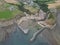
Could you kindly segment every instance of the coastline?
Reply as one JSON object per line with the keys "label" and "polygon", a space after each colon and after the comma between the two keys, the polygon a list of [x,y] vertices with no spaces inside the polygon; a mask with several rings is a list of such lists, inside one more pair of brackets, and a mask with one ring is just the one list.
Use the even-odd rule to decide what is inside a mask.
{"label": "coastline", "polygon": [[0,42],[4,41],[4,40],[8,39],[10,34],[15,31],[16,27],[15,24],[12,24],[7,26],[1,27],[0,28]]}
{"label": "coastline", "polygon": [[16,15],[16,16],[10,19],[6,20],[0,20],[0,27],[8,26],[13,24],[13,23],[18,21],[21,17],[20,15]]}
{"label": "coastline", "polygon": [[20,15],[16,15],[15,17],[8,20],[1,20],[0,23],[0,42],[1,42],[7,39],[8,37],[9,39],[9,35],[16,30],[17,26],[15,23],[17,23],[20,19],[21,18]]}

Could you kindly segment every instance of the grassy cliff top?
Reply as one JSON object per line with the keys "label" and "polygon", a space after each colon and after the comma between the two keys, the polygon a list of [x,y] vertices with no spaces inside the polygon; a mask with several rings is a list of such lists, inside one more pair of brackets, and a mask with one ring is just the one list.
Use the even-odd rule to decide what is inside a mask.
{"label": "grassy cliff top", "polygon": [[17,14],[21,14],[22,13],[19,9],[18,11],[18,7],[14,5],[13,5],[3,2],[0,1],[0,20],[7,20],[12,18],[16,16]]}

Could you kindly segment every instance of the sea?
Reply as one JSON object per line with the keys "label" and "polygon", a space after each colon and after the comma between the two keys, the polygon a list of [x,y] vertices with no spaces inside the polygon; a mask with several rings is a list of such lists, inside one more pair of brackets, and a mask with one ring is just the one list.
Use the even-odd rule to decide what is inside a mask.
{"label": "sea", "polygon": [[28,34],[24,34],[21,30],[21,29],[18,28],[14,31],[16,32],[12,32],[9,37],[10,38],[8,38],[4,41],[0,43],[0,45],[50,45],[47,43],[49,42],[45,40],[44,37],[42,37],[38,35],[36,39],[35,40],[31,42],[30,40],[34,33],[34,31],[32,29]]}

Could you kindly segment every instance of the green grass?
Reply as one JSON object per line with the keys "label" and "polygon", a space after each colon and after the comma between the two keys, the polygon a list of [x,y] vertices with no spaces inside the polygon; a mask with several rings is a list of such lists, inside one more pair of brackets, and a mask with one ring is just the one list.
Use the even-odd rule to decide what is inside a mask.
{"label": "green grass", "polygon": [[0,20],[3,19],[1,20],[9,19],[13,17],[12,13],[13,12],[8,9],[9,6],[12,6],[6,3],[3,4],[5,5],[0,5]]}
{"label": "green grass", "polygon": [[[23,12],[19,10],[18,10],[17,6],[13,5],[12,5],[5,3],[5,4],[1,6],[0,4],[0,20],[7,20],[12,18],[19,14],[23,14]],[[14,6],[15,9],[11,11],[9,9],[10,6]],[[2,8],[1,9],[1,7],[2,7]]]}
{"label": "green grass", "polygon": [[12,17],[13,16],[11,11],[7,10],[5,11],[1,11],[0,14],[0,19],[8,19]]}
{"label": "green grass", "polygon": [[35,14],[38,10],[38,9],[28,5],[25,5],[24,8],[28,10],[32,13]]}
{"label": "green grass", "polygon": [[22,14],[22,12],[18,10],[13,11],[7,10],[3,10],[5,11],[0,11],[0,19],[7,20],[12,18],[16,16],[14,15],[21,14]]}

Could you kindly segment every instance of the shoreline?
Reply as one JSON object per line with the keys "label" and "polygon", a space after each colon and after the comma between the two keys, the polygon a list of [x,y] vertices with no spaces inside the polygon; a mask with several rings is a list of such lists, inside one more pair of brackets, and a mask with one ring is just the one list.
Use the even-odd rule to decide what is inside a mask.
{"label": "shoreline", "polygon": [[17,26],[15,23],[17,23],[18,19],[19,21],[21,17],[19,16],[21,15],[17,15],[13,18],[8,20],[4,20],[0,21],[0,42],[1,42],[9,38],[9,35],[16,30]]}
{"label": "shoreline", "polygon": [[12,24],[7,26],[1,27],[0,28],[0,42],[7,40],[12,32],[16,32],[15,31],[17,27],[15,24]]}
{"label": "shoreline", "polygon": [[14,22],[18,22],[16,21],[20,20],[21,16],[20,15],[16,15],[16,16],[10,19],[6,20],[0,20],[0,27],[8,26],[14,23]]}

